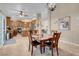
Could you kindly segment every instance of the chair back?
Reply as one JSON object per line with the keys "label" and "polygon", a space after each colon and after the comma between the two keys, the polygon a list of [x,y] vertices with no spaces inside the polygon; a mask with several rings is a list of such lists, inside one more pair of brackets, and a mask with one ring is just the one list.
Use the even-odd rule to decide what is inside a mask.
{"label": "chair back", "polygon": [[57,31],[56,33],[54,33],[52,41],[52,44],[55,44],[55,46],[58,46],[58,42],[61,34],[61,32],[58,33]]}

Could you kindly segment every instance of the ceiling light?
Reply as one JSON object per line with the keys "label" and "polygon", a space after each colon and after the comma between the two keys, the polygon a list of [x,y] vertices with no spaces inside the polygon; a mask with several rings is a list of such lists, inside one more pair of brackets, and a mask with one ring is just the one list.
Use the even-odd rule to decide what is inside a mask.
{"label": "ceiling light", "polygon": [[20,15],[20,17],[25,17],[22,15]]}

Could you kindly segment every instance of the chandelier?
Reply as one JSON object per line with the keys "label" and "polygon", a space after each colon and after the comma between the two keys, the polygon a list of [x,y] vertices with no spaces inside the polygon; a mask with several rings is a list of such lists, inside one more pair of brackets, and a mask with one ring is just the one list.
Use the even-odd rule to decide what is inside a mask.
{"label": "chandelier", "polygon": [[56,7],[56,4],[54,3],[47,3],[48,8],[50,11],[54,11]]}

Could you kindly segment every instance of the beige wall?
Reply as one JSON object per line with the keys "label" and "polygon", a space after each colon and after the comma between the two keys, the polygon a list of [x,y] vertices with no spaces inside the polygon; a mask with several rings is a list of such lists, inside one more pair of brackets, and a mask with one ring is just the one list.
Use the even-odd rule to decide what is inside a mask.
{"label": "beige wall", "polygon": [[[67,41],[72,43],[79,44],[79,4],[55,4],[57,5],[56,10],[52,12],[52,23],[51,21],[52,25],[51,28],[54,30],[58,30],[59,29],[58,24],[58,19],[65,16],[71,16],[71,30],[63,32],[62,33],[61,40]],[[50,23],[48,22],[47,20],[48,24]],[[46,21],[46,20],[45,19],[45,21]],[[46,23],[46,25],[47,25],[47,24]]]}

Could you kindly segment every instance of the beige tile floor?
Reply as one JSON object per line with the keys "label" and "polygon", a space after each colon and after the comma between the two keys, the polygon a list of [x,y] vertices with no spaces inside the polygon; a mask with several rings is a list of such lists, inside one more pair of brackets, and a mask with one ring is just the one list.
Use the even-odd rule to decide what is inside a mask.
{"label": "beige tile floor", "polygon": [[[28,50],[28,38],[27,37],[23,37],[20,35],[18,35],[12,39],[16,40],[16,43],[12,44],[5,45],[2,47],[0,47],[0,56],[30,56],[31,55],[29,51]],[[59,50],[60,56],[75,56],[79,55],[79,50],[78,52],[79,48],[79,47],[74,47],[71,45],[65,44],[62,42],[60,42],[59,46]],[[36,48],[34,48],[34,56],[51,56],[51,50],[50,52],[46,46],[46,52],[42,54],[40,54],[39,46]],[[56,51],[54,51],[55,56],[56,55]]]}
{"label": "beige tile floor", "polygon": [[30,51],[29,53],[26,46],[28,46],[27,43],[28,45],[27,38],[28,37],[22,37],[19,35],[17,35],[17,37],[12,38],[16,40],[16,43],[15,44],[5,45],[4,46],[0,48],[0,55],[15,55],[13,56],[19,55],[20,56],[21,55],[23,56],[28,55],[26,56],[30,55]]}

